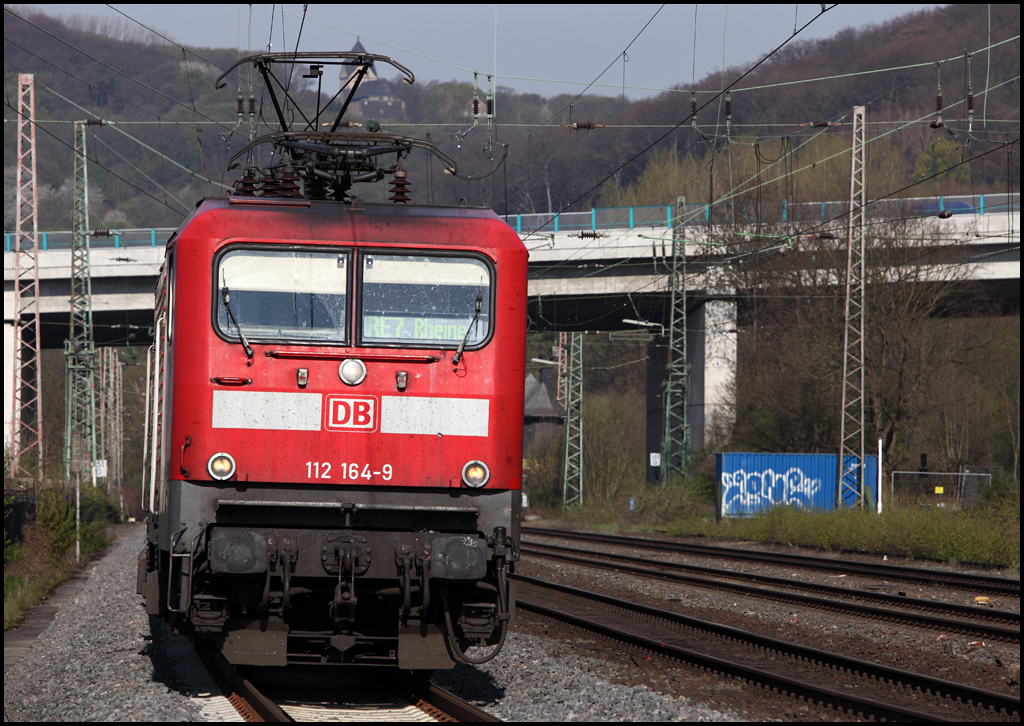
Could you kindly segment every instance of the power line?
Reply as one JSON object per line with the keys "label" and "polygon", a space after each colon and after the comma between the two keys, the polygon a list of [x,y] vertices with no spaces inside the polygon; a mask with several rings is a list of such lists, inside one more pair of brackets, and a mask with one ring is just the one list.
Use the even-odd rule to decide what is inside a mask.
{"label": "power line", "polygon": [[[56,65],[20,45],[4,35],[4,40],[32,56],[46,63],[58,71],[80,82],[89,88],[97,91],[126,105],[153,116],[160,120],[153,122],[134,121],[129,123],[171,123],[188,125],[189,122],[162,120],[159,114],[152,112],[93,85],[83,79]],[[37,120],[37,123],[75,123],[71,121],[53,121]],[[205,122],[220,125],[223,123],[212,120]],[[190,122],[194,123],[202,123],[204,122]]]}
{"label": "power line", "polygon": [[[191,175],[209,183],[217,185],[225,189],[233,189],[233,187],[203,176],[185,166],[158,150],[118,128],[117,124],[112,124],[111,128],[155,154],[173,164]],[[74,102],[52,89],[40,83],[45,89],[64,101],[78,109],[90,115],[94,115],[85,108]]]}
{"label": "power line", "polygon": [[[169,96],[141,81],[106,63],[74,45],[62,39],[16,13],[5,5],[4,10],[37,30],[110,70],[183,108],[208,120],[220,124],[218,122],[195,109]],[[237,133],[232,129],[222,125],[225,130],[232,134]]]}
{"label": "power line", "polygon": [[[87,160],[102,169],[137,191],[165,206],[183,217],[186,216],[163,200],[158,198],[127,180],[115,172],[100,163],[94,159]],[[35,127],[63,145],[71,149],[73,153],[78,153],[74,147],[36,123]],[[21,115],[19,111],[11,106],[5,100],[4,105],[16,113]]]}
{"label": "power line", "polygon": [[[693,114],[691,113],[664,134],[627,160],[623,162],[590,189],[573,201],[565,205],[561,211],[568,209],[590,194],[612,177],[619,171],[627,166],[665,139],[670,134],[692,118]],[[751,67],[713,98],[707,101],[698,111],[703,109],[751,73],[789,43],[799,34],[829,10],[835,7],[833,4],[830,8],[823,8],[821,12],[805,24],[800,30],[777,47]],[[557,214],[540,226],[545,226],[552,221]]]}

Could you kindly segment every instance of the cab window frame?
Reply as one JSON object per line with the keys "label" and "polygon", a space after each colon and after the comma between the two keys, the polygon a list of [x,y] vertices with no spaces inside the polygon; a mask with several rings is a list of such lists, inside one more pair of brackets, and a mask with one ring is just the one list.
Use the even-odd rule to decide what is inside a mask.
{"label": "cab window frame", "polygon": [[[273,252],[299,252],[320,253],[335,256],[344,255],[346,259],[345,286],[344,292],[346,299],[343,325],[338,327],[343,331],[343,341],[288,337],[283,335],[270,337],[249,334],[243,330],[249,343],[313,347],[351,347],[353,343],[352,302],[354,294],[354,283],[355,247],[350,245],[298,244],[278,244],[240,241],[227,244],[216,251],[211,266],[212,281],[211,296],[211,325],[216,335],[225,342],[240,344],[239,337],[229,318],[229,330],[225,331],[218,320],[218,314],[221,303],[220,291],[221,287],[220,270],[223,259],[231,253],[242,251]],[[229,279],[228,290],[234,292]]]}
{"label": "cab window frame", "polygon": [[497,313],[496,309],[498,277],[494,260],[481,252],[470,250],[439,250],[434,248],[412,247],[359,247],[356,251],[354,276],[356,281],[354,307],[355,325],[353,346],[363,348],[420,349],[425,350],[457,350],[462,340],[453,341],[426,340],[422,342],[403,341],[365,340],[363,334],[364,312],[364,258],[368,256],[414,257],[467,259],[483,263],[488,274],[487,319],[487,329],[483,337],[479,342],[466,344],[465,351],[480,350],[488,345],[495,335]]}

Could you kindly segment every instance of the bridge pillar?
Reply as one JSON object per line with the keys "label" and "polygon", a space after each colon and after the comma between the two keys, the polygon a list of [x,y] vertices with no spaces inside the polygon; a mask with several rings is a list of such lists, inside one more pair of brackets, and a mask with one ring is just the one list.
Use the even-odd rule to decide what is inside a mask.
{"label": "bridge pillar", "polygon": [[[718,436],[730,434],[735,421],[735,383],[737,368],[736,303],[732,301],[709,300],[687,314],[687,343],[689,362],[689,381],[687,401],[687,421],[690,428],[691,449],[697,449],[715,441]],[[658,336],[649,343],[647,358],[647,426],[646,431],[647,455],[646,468],[648,481],[656,481],[660,475],[660,464],[651,459],[652,452],[660,456],[664,422],[664,386],[668,348],[668,337]]]}

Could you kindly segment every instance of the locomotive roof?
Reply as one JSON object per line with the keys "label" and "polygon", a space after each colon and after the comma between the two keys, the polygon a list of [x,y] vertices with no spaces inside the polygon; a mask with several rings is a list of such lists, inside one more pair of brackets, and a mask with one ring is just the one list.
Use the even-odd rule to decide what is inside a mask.
{"label": "locomotive roof", "polygon": [[[422,236],[422,224],[430,219],[436,223],[439,234],[427,235],[422,241],[426,244],[467,244],[487,248],[522,248],[520,237],[490,208],[453,206],[380,203],[341,204],[335,201],[271,198],[262,202],[258,196],[203,199],[170,239],[169,245],[186,229],[221,238],[248,236],[282,239],[351,239],[354,235],[360,241],[417,241],[417,237],[410,236],[410,224]],[[467,240],[454,234],[460,221],[497,227],[496,232],[503,226],[507,234],[488,235],[487,239]],[[214,226],[209,231],[203,229],[207,224]]]}

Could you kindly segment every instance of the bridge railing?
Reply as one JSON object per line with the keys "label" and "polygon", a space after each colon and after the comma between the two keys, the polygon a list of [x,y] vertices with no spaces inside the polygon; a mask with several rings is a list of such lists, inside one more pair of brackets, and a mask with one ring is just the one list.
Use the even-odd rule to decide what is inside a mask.
{"label": "bridge railing", "polygon": [[[176,228],[135,228],[137,229],[104,230],[102,235],[91,235],[90,249],[118,249],[132,247],[163,247]],[[39,248],[44,251],[53,250],[72,249],[72,231],[39,232]],[[5,252],[13,252],[15,243],[14,233],[5,232]]]}
{"label": "bridge railing", "polygon": [[[743,201],[725,201],[712,204],[687,204],[683,213],[685,226],[728,223],[749,224],[761,220],[767,223],[780,222],[826,223],[830,221],[844,221],[849,213],[849,201],[813,202],[792,202],[788,200],[770,200],[759,203]],[[569,212],[558,214],[510,214],[504,218],[521,235],[636,228],[641,227],[667,227],[672,225],[673,205],[651,205],[645,206],[596,208],[585,212]],[[873,219],[931,217],[948,210],[955,214],[996,214],[1020,210],[1020,193],[996,194],[962,195],[879,200],[868,204],[867,215]]]}
{"label": "bridge railing", "polygon": [[[757,221],[812,224],[833,221],[845,223],[849,208],[849,201],[793,203],[787,200],[770,200],[757,203],[742,201],[726,201],[713,204],[686,204],[683,225],[692,226],[712,224],[750,224]],[[589,211],[554,214],[511,214],[503,217],[521,235],[565,233],[648,227],[672,227],[673,205],[647,205],[643,206],[594,208]],[[894,218],[932,217],[947,210],[955,214],[1002,214],[1020,209],[1020,193],[999,193],[878,200],[867,206],[868,216],[875,219]],[[109,231],[109,236],[91,236],[90,248],[119,248],[145,246],[164,246],[175,228],[140,228]],[[40,249],[71,249],[73,234],[69,231],[40,232]],[[5,232],[5,252],[14,251],[14,233]]]}

